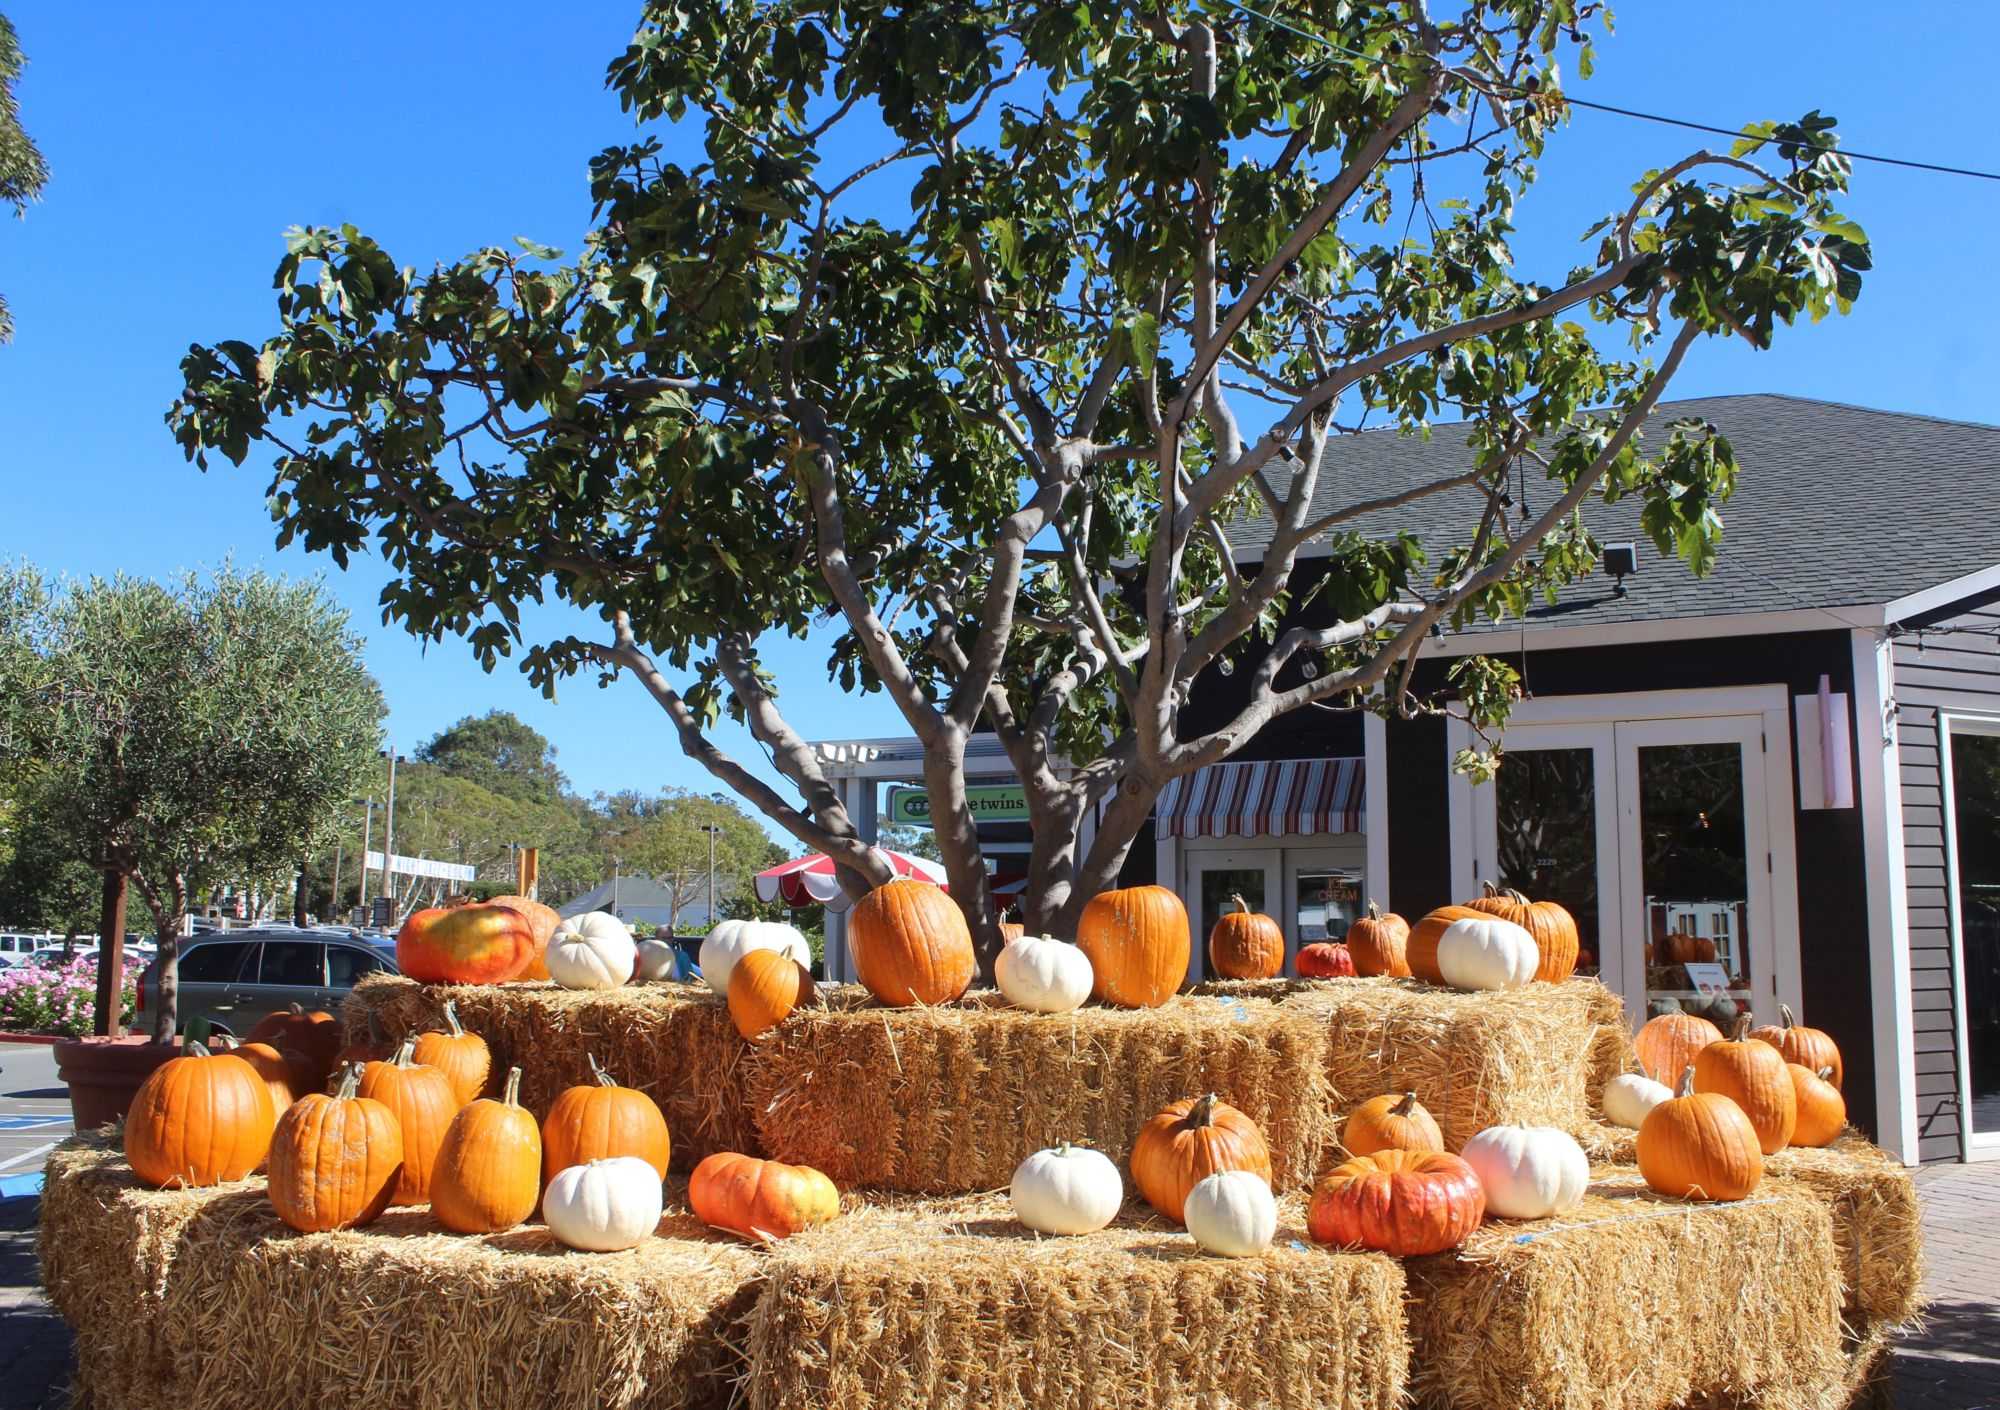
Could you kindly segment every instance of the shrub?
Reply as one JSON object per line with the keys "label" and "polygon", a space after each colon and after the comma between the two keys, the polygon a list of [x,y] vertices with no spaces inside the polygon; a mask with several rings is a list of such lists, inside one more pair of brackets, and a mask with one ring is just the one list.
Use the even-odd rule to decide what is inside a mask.
{"label": "shrub", "polygon": [[[63,966],[46,967],[24,964],[0,971],[0,1031],[59,1033],[69,1037],[89,1034],[95,1025],[96,959],[82,957]],[[142,965],[134,959],[126,964],[122,988],[121,1019],[128,1023],[134,1015],[136,981]]]}

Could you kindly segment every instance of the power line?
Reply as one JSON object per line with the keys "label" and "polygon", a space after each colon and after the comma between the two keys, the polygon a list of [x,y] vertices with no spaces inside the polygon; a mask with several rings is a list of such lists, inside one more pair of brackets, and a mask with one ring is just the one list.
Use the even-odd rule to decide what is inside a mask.
{"label": "power line", "polygon": [[[1668,116],[1575,97],[1565,93],[1549,95],[1564,104],[1609,114],[1733,138],[1746,137],[1745,130]],[[1864,161],[1922,171],[2000,182],[2000,173],[1839,148],[1839,154],[1853,161]],[[1344,46],[1271,14],[1233,0],[1220,0],[1221,4],[1342,54],[1369,62],[1378,62],[1380,58]],[[1523,96],[1535,96],[1530,90],[1496,81],[1494,86],[1507,88]]]}

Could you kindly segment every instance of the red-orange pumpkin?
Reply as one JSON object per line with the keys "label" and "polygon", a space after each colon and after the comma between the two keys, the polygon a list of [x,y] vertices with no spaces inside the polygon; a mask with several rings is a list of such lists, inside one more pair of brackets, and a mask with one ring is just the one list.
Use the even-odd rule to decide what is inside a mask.
{"label": "red-orange pumpkin", "polygon": [[1231,897],[1235,909],[1223,914],[1212,929],[1208,944],[1209,964],[1213,977],[1235,979],[1260,979],[1272,977],[1282,972],[1286,943],[1282,929],[1274,918],[1253,911],[1241,895]]}
{"label": "red-orange pumpkin", "polygon": [[1535,979],[1541,982],[1562,982],[1574,973],[1579,961],[1579,933],[1573,916],[1561,905],[1553,901],[1531,901],[1519,891],[1495,888],[1488,882],[1485,896],[1468,904],[1469,908],[1498,916],[1522,927],[1536,940],[1540,957]]}
{"label": "red-orange pumpkin", "polygon": [[839,1194],[828,1176],[811,1167],[761,1159],[737,1153],[719,1152],[704,1158],[689,1179],[688,1196],[692,1212],[707,1225],[766,1243],[785,1238],[838,1216]]}
{"label": "red-orange pumpkin", "polygon": [[1178,896],[1168,888],[1150,885],[1102,892],[1087,903],[1079,919],[1076,943],[1093,964],[1093,998],[1123,1007],[1157,1007],[1172,998],[1186,980],[1192,945],[1188,915]]}
{"label": "red-orange pumpkin", "polygon": [[1295,962],[1298,975],[1303,978],[1352,977],[1359,973],[1350,946],[1344,943],[1318,942],[1300,948]]}
{"label": "red-orange pumpkin", "polygon": [[1391,1150],[1356,1157],[1334,1168],[1317,1186],[1308,1209],[1308,1232],[1317,1242],[1381,1250],[1400,1256],[1431,1254],[1455,1247],[1480,1226],[1485,1210],[1485,1193],[1478,1176],[1465,1161],[1449,1153]]}
{"label": "red-orange pumpkin", "polygon": [[872,890],[853,907],[848,922],[850,948],[860,981],[881,1002],[895,1006],[944,1004],[959,998],[970,984],[976,967],[975,952],[963,913],[940,886],[900,877]]}
{"label": "red-orange pumpkin", "polygon": [[1356,974],[1363,976],[1408,977],[1411,973],[1407,958],[1407,946],[1411,931],[1409,923],[1397,913],[1381,913],[1375,902],[1370,901],[1366,914],[1352,923],[1346,937],[1346,945],[1351,954]]}
{"label": "red-orange pumpkin", "polygon": [[466,984],[494,984],[517,978],[536,955],[534,924],[519,910],[504,905],[475,905],[455,908],[430,908],[414,912],[404,923],[397,937],[397,966],[404,976],[425,983]]}
{"label": "red-orange pumpkin", "polygon": [[1211,1174],[1228,1170],[1248,1170],[1270,1182],[1271,1168],[1268,1146],[1256,1121],[1212,1094],[1171,1104],[1142,1126],[1129,1158],[1132,1174],[1139,1191],[1159,1213],[1182,1223],[1186,1198],[1196,1183]]}

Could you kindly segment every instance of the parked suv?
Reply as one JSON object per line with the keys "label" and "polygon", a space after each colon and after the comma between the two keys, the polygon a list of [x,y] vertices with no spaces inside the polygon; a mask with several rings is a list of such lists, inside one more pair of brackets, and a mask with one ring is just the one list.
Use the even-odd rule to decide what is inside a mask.
{"label": "parked suv", "polygon": [[[242,1037],[261,1019],[297,1003],[307,1010],[335,1010],[359,979],[373,972],[397,972],[392,954],[363,942],[317,932],[274,927],[229,932],[193,938],[182,948],[179,964],[178,1021],[183,1028],[197,1017],[206,1017],[214,1029]],[[139,980],[137,1006],[140,1016],[157,1009],[158,997],[156,966],[149,966]]]}

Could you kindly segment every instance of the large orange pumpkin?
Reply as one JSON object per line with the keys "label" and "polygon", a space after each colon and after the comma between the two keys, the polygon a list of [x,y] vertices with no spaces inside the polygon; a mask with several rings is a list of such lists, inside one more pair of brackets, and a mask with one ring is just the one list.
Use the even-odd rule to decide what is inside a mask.
{"label": "large orange pumpkin", "polygon": [[1781,1004],[1779,1008],[1781,1024],[1756,1027],[1749,1036],[1775,1046],[1788,1062],[1800,1065],[1815,1073],[1822,1068],[1831,1068],[1831,1083],[1838,1089],[1842,1084],[1843,1066],[1840,1051],[1832,1036],[1822,1030],[1797,1024],[1790,1006]]}
{"label": "large orange pumpkin", "polygon": [[268,1015],[252,1027],[243,1040],[247,1043],[266,1043],[279,1051],[298,1053],[306,1061],[298,1074],[297,1092],[324,1089],[342,1045],[340,1025],[335,1016],[323,1010],[307,1011],[298,1003],[292,1003],[285,1011]]}
{"label": "large orange pumpkin", "polygon": [[454,908],[432,908],[416,911],[404,923],[397,936],[397,965],[403,976],[425,983],[478,984],[500,983],[518,977],[536,953],[533,924],[521,911],[505,905],[476,905]]}
{"label": "large orange pumpkin", "polygon": [[1575,918],[1561,905],[1553,901],[1530,901],[1520,891],[1496,888],[1489,882],[1484,896],[1468,904],[1469,908],[1498,916],[1526,929],[1537,943],[1540,958],[1535,980],[1542,982],[1562,982],[1573,974],[1578,964],[1580,941]]}
{"label": "large orange pumpkin", "polygon": [[1444,1147],[1441,1131],[1432,1115],[1417,1100],[1414,1092],[1384,1094],[1364,1101],[1350,1113],[1342,1129],[1341,1143],[1351,1156],[1369,1155],[1388,1149],[1419,1151],[1442,1151]]}
{"label": "large orange pumpkin", "polygon": [[232,1054],[211,1055],[200,1043],[188,1043],[181,1057],[171,1059],[150,1073],[136,1092],[124,1126],[124,1151],[137,1179],[151,1186],[209,1186],[242,1179],[266,1160],[275,1120],[268,1084],[250,1063]]}
{"label": "large orange pumpkin", "polygon": [[335,1094],[310,1093],[300,1098],[278,1121],[271,1143],[267,1189],[274,1211],[291,1227],[309,1233],[364,1226],[379,1216],[396,1194],[404,1162],[403,1136],[394,1112],[385,1103],[357,1095],[359,1072],[351,1064],[343,1073]]}
{"label": "large orange pumpkin", "polygon": [[1355,1158],[1335,1167],[1317,1184],[1308,1211],[1308,1232],[1317,1242],[1381,1250],[1400,1256],[1431,1254],[1455,1247],[1480,1226],[1485,1210],[1485,1193],[1478,1176],[1464,1160],[1445,1152],[1389,1150]]}
{"label": "large orange pumpkin", "polygon": [[518,1103],[521,1068],[509,1068],[500,1100],[480,1098],[463,1107],[449,1125],[432,1171],[431,1209],[438,1221],[455,1232],[475,1234],[498,1232],[518,1225],[532,1213],[540,1199],[542,1155],[540,1131],[532,1115]]}
{"label": "large orange pumpkin", "polygon": [[1078,921],[1077,944],[1093,964],[1093,998],[1123,1007],[1158,1007],[1174,996],[1186,980],[1193,943],[1188,915],[1178,896],[1168,888],[1150,885],[1102,892],[1088,901]]}
{"label": "large orange pumpkin", "polygon": [[709,1226],[761,1241],[780,1240],[838,1216],[839,1193],[827,1175],[809,1166],[787,1164],[736,1153],[718,1152],[703,1159],[689,1179],[688,1198],[693,1213]]}
{"label": "large orange pumpkin", "polygon": [[551,979],[545,961],[547,947],[561,921],[559,913],[540,901],[521,895],[507,894],[492,897],[486,904],[507,907],[518,911],[528,920],[533,934],[534,946],[533,953],[515,979],[526,981]]}
{"label": "large orange pumpkin", "polygon": [[1744,1198],[1757,1188],[1764,1169],[1758,1134],[1749,1119],[1731,1099],[1718,1093],[1693,1091],[1694,1068],[1691,1062],[1683,1071],[1676,1097],[1660,1102],[1644,1117],[1636,1140],[1636,1163],[1651,1189],[1674,1197],[1731,1200]]}
{"label": "large orange pumpkin", "polygon": [[854,906],[849,918],[849,945],[860,981],[879,1001],[894,1006],[944,1004],[959,998],[970,984],[976,967],[975,951],[963,913],[940,886],[900,877],[872,890]]}
{"label": "large orange pumpkin", "polygon": [[458,1019],[454,1001],[447,1000],[442,1008],[447,1030],[427,1032],[416,1037],[414,1060],[417,1064],[436,1068],[446,1075],[461,1106],[481,1096],[491,1075],[491,1053],[483,1037],[465,1030]]}
{"label": "large orange pumpkin", "polygon": [[1285,942],[1282,928],[1274,918],[1253,911],[1241,895],[1231,897],[1235,909],[1222,915],[1212,929],[1208,942],[1209,966],[1213,977],[1236,979],[1262,979],[1280,974],[1284,966]]}
{"label": "large orange pumpkin", "polygon": [[1383,914],[1372,900],[1364,916],[1358,917],[1350,926],[1346,939],[1356,973],[1362,976],[1408,977],[1411,973],[1407,959],[1407,946],[1412,928],[1404,918],[1393,912]]}
{"label": "large orange pumpkin", "polygon": [[1794,1146],[1816,1148],[1827,1146],[1839,1137],[1846,1124],[1846,1107],[1841,1090],[1830,1081],[1831,1069],[1823,1067],[1817,1074],[1796,1063],[1787,1063],[1787,1071],[1793,1083],[1797,1110],[1797,1119],[1792,1140]]}
{"label": "large orange pumpkin", "polygon": [[726,1001],[734,1024],[743,1038],[753,1041],[784,1021],[801,1004],[817,994],[810,972],[789,953],[775,950],[753,950],[744,955],[731,970]]}
{"label": "large orange pumpkin", "polygon": [[1707,1019],[1684,1013],[1668,1013],[1653,1017],[1644,1024],[1634,1039],[1634,1054],[1643,1072],[1654,1079],[1671,1085],[1682,1070],[1692,1064],[1697,1053],[1703,1048],[1722,1039],[1722,1032]]}
{"label": "large orange pumpkin", "polygon": [[446,1131],[461,1105],[447,1076],[436,1068],[415,1064],[413,1057],[416,1039],[407,1037],[390,1060],[372,1061],[361,1067],[357,1095],[381,1102],[395,1114],[403,1140],[403,1166],[392,1200],[400,1206],[427,1203],[434,1165]]}
{"label": "large orange pumpkin", "polygon": [[1248,1170],[1270,1182],[1271,1166],[1267,1143],[1256,1121],[1212,1094],[1173,1103],[1145,1123],[1132,1147],[1130,1166],[1137,1189],[1160,1214],[1183,1223],[1185,1200],[1196,1183],[1211,1174],[1227,1170]]}
{"label": "large orange pumpkin", "polygon": [[1439,942],[1445,930],[1456,921],[1470,919],[1484,920],[1488,913],[1464,906],[1448,905],[1427,913],[1411,929],[1406,946],[1406,961],[1409,974],[1427,984],[1442,985],[1446,982],[1437,960]]}
{"label": "large orange pumpkin", "polygon": [[1773,1045],[1747,1037],[1749,1021],[1746,1015],[1738,1023],[1735,1037],[1707,1045],[1694,1056],[1694,1089],[1698,1093],[1714,1093],[1730,1098],[1743,1112],[1757,1132],[1762,1155],[1774,1154],[1790,1143],[1796,1123],[1796,1093],[1784,1058]]}
{"label": "large orange pumpkin", "polygon": [[568,1088],[555,1099],[541,1127],[544,1185],[563,1169],[597,1160],[626,1156],[645,1160],[665,1180],[671,1149],[669,1130],[657,1103],[643,1091],[618,1085],[592,1054],[588,1056],[593,1081]]}

